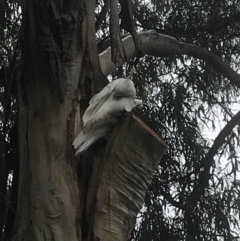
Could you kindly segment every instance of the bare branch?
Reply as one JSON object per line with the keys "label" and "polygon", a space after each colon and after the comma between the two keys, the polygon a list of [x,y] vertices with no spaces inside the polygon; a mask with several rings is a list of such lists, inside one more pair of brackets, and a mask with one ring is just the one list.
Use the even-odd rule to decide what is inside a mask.
{"label": "bare branch", "polygon": [[95,7],[96,1],[94,0],[89,0],[87,1],[88,21],[88,40],[89,54],[92,70],[92,76],[89,78],[92,80],[93,94],[95,94],[101,90],[108,82],[106,78],[102,72],[101,69],[99,61],[98,54],[96,39],[95,34]]}
{"label": "bare branch", "polygon": [[121,39],[120,32],[119,20],[118,9],[118,4],[117,0],[111,0],[110,5],[110,10],[111,8],[110,15],[110,25],[111,45],[111,54],[112,52],[111,60],[115,63],[119,63],[123,64],[126,55],[123,44]]}
{"label": "bare branch", "polygon": [[[153,30],[143,32],[139,33],[140,46],[140,50],[143,54],[150,55],[158,57],[168,57],[181,56],[185,54],[191,56],[198,58],[205,61],[210,64],[214,67],[222,74],[232,82],[236,86],[240,87],[240,75],[238,74],[218,57],[218,56],[211,52],[200,47],[193,45],[180,42],[176,39],[168,35],[160,34]],[[100,54],[99,53],[100,63],[101,67],[104,74],[107,75],[109,74],[117,68],[123,64],[114,64],[111,60],[111,48],[109,48]],[[123,43],[126,53],[126,61],[128,61],[135,57],[135,47],[132,35],[123,39]]]}
{"label": "bare branch", "polygon": [[136,50],[136,51],[140,51],[139,50],[140,45],[138,36],[133,18],[133,5],[132,0],[120,0],[121,8],[122,6],[121,13],[121,27],[125,29],[126,31],[130,32],[133,37],[133,40],[135,44]]}
{"label": "bare branch", "polygon": [[101,11],[101,12],[98,17],[96,21],[95,27],[97,31],[99,29],[102,22],[106,19],[106,15],[109,9],[110,3],[110,1],[109,0],[105,0],[105,3]]}

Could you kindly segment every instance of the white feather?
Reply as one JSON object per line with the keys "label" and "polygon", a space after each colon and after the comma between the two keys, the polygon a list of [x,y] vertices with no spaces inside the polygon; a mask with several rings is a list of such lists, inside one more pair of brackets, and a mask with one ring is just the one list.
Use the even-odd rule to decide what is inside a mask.
{"label": "white feather", "polygon": [[84,128],[79,134],[76,138],[73,143],[74,148],[77,150],[75,154],[76,155],[85,151],[95,142],[110,132],[115,124],[118,122],[118,118],[124,111],[128,112],[132,111],[133,108],[141,106],[142,102],[141,100],[136,99],[136,90],[133,83],[130,79],[125,79],[121,78],[115,80],[107,85],[104,89],[92,98],[89,103],[90,104],[83,116]]}
{"label": "white feather", "polygon": [[132,97],[134,100],[136,97],[136,91],[134,85],[132,81],[128,79],[119,78],[110,83],[100,92],[94,96],[92,98],[89,103],[90,104],[83,116],[83,120],[84,124],[89,121],[90,118],[95,118],[93,117],[97,115],[102,111],[102,107],[105,108],[105,103],[106,105],[107,100],[115,98],[128,97]]}
{"label": "white feather", "polygon": [[107,126],[96,129],[88,131],[90,132],[84,133],[84,130],[80,132],[80,133],[74,141],[73,144],[74,148],[77,150],[75,154],[76,156],[81,153],[82,153],[87,150],[90,146],[98,140],[103,137],[111,130],[109,127],[110,126]]}

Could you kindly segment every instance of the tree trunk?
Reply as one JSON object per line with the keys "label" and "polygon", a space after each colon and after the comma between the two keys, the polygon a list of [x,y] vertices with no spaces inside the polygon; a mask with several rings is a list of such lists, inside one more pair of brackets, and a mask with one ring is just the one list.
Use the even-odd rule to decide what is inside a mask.
{"label": "tree trunk", "polygon": [[[76,0],[66,2],[61,5],[52,1],[40,1],[26,0],[23,4],[23,22],[24,36],[22,60],[22,76],[19,82],[19,128],[20,162],[19,190],[17,215],[16,219],[14,240],[32,240],[36,241],[43,240],[80,240],[80,201],[77,174],[73,156],[71,131],[70,133],[68,124],[72,121],[69,116],[74,117],[72,107],[76,100],[79,79],[81,75],[86,42],[84,35],[86,35],[86,24],[85,7]],[[63,86],[57,89],[57,85]]]}
{"label": "tree trunk", "polygon": [[[129,117],[124,120],[121,131],[125,136],[114,133],[115,137],[111,137],[105,151],[104,145],[98,144],[90,148],[89,152],[80,161],[78,169],[72,146],[73,139],[80,130],[81,122],[81,114],[85,107],[80,108],[79,99],[90,97],[86,91],[79,96],[78,85],[83,83],[89,69],[88,62],[89,58],[87,38],[87,22],[85,5],[76,0],[56,2],[52,0],[48,1],[27,0],[23,1],[23,22],[24,36],[22,62],[22,76],[18,83],[19,95],[19,133],[20,165],[18,207],[13,233],[13,240],[42,241],[50,240],[63,241],[109,239],[126,240],[134,226],[136,216],[143,202],[145,194],[155,168],[167,146],[139,121],[134,121]],[[117,185],[115,200],[118,206],[108,203],[105,191],[112,195],[111,181]],[[117,163],[114,173],[118,173],[117,179],[109,178],[110,167],[113,162]],[[107,211],[113,216],[120,215],[119,219],[111,219],[111,225],[107,226],[109,218],[101,214]],[[123,145],[128,133],[133,134],[130,139],[133,143],[128,147]],[[122,212],[121,208],[126,208],[130,202],[132,209]],[[144,140],[154,145],[143,146]],[[111,235],[107,238],[108,229]],[[144,152],[138,148],[145,148]],[[104,209],[109,205],[109,210]],[[122,154],[122,158],[117,157]]]}

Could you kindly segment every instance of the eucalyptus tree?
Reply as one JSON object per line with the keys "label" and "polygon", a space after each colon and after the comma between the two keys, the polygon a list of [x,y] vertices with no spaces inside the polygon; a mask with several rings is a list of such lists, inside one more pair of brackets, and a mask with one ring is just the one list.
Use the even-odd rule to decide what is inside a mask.
{"label": "eucalyptus tree", "polygon": [[[169,147],[158,167],[146,196],[140,225],[131,236],[135,240],[195,240],[233,240],[237,238],[238,223],[236,217],[239,213],[239,183],[236,177],[238,162],[236,151],[238,135],[239,112],[234,116],[230,105],[237,100],[240,78],[237,72],[239,56],[239,8],[236,1],[206,1],[202,3],[195,1],[119,1],[120,11],[116,0],[108,1],[36,1],[25,0],[20,3],[22,11],[21,29],[16,42],[7,45],[10,55],[9,60],[4,59],[11,81],[3,74],[3,123],[10,123],[6,132],[3,126],[1,143],[15,143],[11,151],[2,148],[2,166],[6,166],[5,153],[13,153],[15,166],[3,171],[8,174],[14,168],[13,177],[18,177],[16,131],[18,126],[19,159],[20,167],[18,187],[12,189],[12,197],[18,189],[18,198],[11,197],[17,204],[16,214],[1,220],[2,229],[8,240],[78,240],[107,239],[127,240],[134,226],[136,215],[140,208],[154,167],[151,163],[150,152],[161,155],[155,143],[146,143],[141,155],[128,156],[124,151],[125,140],[129,138],[137,147],[142,139],[147,138],[142,132],[135,139],[131,134],[136,132],[136,125],[123,123],[118,129],[114,130],[107,144],[99,142],[80,161],[74,157],[72,141],[81,127],[81,117],[91,97],[108,83],[106,76],[110,74],[114,77],[126,75],[126,71],[134,64],[138,70],[135,79],[139,97],[144,99],[144,108],[140,114],[141,118],[165,140]],[[204,137],[202,130],[220,118],[216,113],[220,110],[226,125],[212,144]],[[221,169],[220,157],[225,154],[228,158],[230,171]],[[17,101],[18,119],[14,116]],[[13,5],[6,0],[4,7]],[[3,190],[6,186],[7,176],[5,175]],[[9,22],[4,29],[13,21],[8,17]],[[7,205],[10,214],[12,206]]]}

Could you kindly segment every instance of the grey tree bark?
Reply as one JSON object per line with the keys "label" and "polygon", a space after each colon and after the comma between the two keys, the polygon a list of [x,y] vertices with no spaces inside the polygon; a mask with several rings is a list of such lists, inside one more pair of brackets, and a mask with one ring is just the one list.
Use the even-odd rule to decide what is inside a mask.
{"label": "grey tree bark", "polygon": [[[73,139],[81,129],[81,117],[86,105],[92,94],[96,80],[97,72],[91,68],[98,65],[98,61],[92,60],[97,48],[90,48],[95,42],[88,37],[93,33],[94,9],[91,4],[85,6],[85,2],[76,0],[64,1],[49,1],[25,0],[22,5],[23,9],[23,45],[21,77],[18,81],[20,166],[18,207],[12,240],[16,241],[25,240],[29,241],[66,240],[72,241],[83,240],[126,240],[134,226],[136,216],[143,202],[146,191],[156,166],[167,148],[166,144],[138,119],[129,116],[124,119],[121,126],[116,128],[105,149],[105,145],[93,146],[88,154],[79,160],[75,159],[72,144]],[[125,144],[125,139],[129,137],[132,141],[129,147]],[[146,140],[154,145],[143,147]],[[133,208],[126,211],[129,203],[133,204]]]}
{"label": "grey tree bark", "polygon": [[81,240],[80,223],[80,200],[76,169],[74,162],[71,144],[73,138],[68,124],[75,118],[76,110],[72,108],[77,97],[79,78],[82,74],[84,54],[86,50],[86,23],[85,6],[76,0],[58,3],[54,1],[35,1],[24,0],[23,5],[23,35],[22,74],[19,83],[19,133],[20,155],[20,171],[19,186],[18,207],[15,226],[13,232],[13,240]]}

